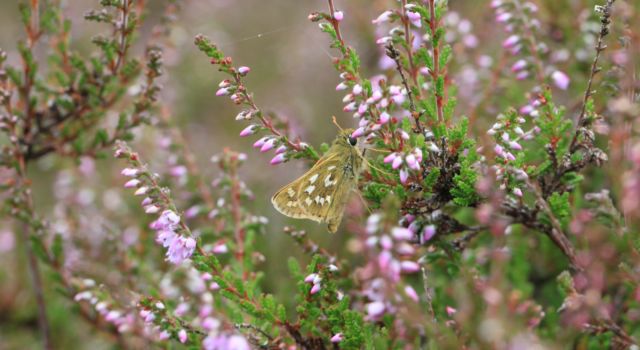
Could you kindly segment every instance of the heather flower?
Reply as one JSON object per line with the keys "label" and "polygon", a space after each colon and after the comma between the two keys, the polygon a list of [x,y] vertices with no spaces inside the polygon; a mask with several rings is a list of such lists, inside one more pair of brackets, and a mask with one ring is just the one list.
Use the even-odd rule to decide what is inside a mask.
{"label": "heather flower", "polygon": [[286,159],[286,155],[283,153],[279,153],[270,160],[270,164],[273,165],[275,165],[283,163]]}
{"label": "heather flower", "polygon": [[342,11],[335,11],[333,14],[333,18],[337,21],[342,21],[344,17],[344,15]]}
{"label": "heather flower", "polygon": [[566,90],[568,88],[570,81],[570,77],[569,79],[568,75],[561,71],[556,70],[552,73],[551,77],[553,81],[556,86],[557,87],[562,90]]}
{"label": "heather flower", "polygon": [[240,133],[239,136],[244,137],[254,134],[258,129],[258,126],[254,124],[252,124],[243,129]]}
{"label": "heather flower", "polygon": [[408,178],[409,175],[407,170],[403,168],[403,169],[400,170],[399,175],[401,183],[404,184],[407,182]]}
{"label": "heather flower", "polygon": [[245,75],[250,72],[250,68],[245,66],[242,66],[238,68],[238,73],[244,76]]}
{"label": "heather flower", "polygon": [[377,19],[372,20],[372,23],[375,24],[379,24],[385,22],[389,20],[392,14],[392,11],[385,11],[376,18]]}
{"label": "heather flower", "polygon": [[343,339],[343,334],[341,333],[337,333],[331,337],[330,341],[333,343],[338,343],[342,341]]}

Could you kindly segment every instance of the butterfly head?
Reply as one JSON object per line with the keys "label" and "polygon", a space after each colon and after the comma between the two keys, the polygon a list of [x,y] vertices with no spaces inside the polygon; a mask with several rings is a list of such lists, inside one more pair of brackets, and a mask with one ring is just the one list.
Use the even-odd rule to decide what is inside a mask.
{"label": "butterfly head", "polygon": [[344,147],[356,147],[358,142],[357,138],[351,136],[354,131],[354,129],[342,129],[337,137],[333,143]]}

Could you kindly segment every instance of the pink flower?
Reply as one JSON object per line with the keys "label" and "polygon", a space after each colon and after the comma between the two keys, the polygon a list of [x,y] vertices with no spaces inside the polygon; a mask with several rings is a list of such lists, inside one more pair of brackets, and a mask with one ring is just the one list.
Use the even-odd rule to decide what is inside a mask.
{"label": "pink flower", "polygon": [[238,68],[238,73],[239,73],[244,76],[245,75],[250,72],[250,68],[246,66],[242,66]]}
{"label": "pink flower", "polygon": [[319,283],[315,284],[314,284],[310,291],[310,294],[313,295],[317,293],[321,290],[321,284]]}
{"label": "pink flower", "polygon": [[269,138],[270,137],[264,137],[259,139],[253,144],[254,149],[255,148],[261,148]]}
{"label": "pink flower", "polygon": [[449,317],[453,316],[457,311],[456,309],[450,306],[446,306],[446,311]]}
{"label": "pink flower", "polygon": [[141,182],[140,180],[136,179],[132,179],[128,181],[127,181],[124,186],[126,188],[133,188],[138,186]]}
{"label": "pink flower", "polygon": [[337,21],[339,22],[343,20],[344,16],[343,12],[341,11],[335,11],[333,14],[333,18]]}
{"label": "pink flower", "polygon": [[498,156],[503,157],[504,155],[504,151],[502,147],[498,144],[496,144],[495,148],[494,146],[494,151]]}
{"label": "pink flower", "polygon": [[414,288],[410,286],[406,286],[404,290],[406,295],[411,299],[416,302],[420,301],[419,300],[419,297],[417,293]]}
{"label": "pink flower", "polygon": [[317,275],[316,273],[312,273],[305,277],[304,282],[307,283],[311,283],[316,279]]}
{"label": "pink flower", "polygon": [[519,197],[522,197],[523,195],[523,194],[520,188],[517,187],[513,189],[514,196],[515,195]]}
{"label": "pink flower", "polygon": [[433,225],[428,225],[424,227],[422,236],[423,242],[429,241],[429,240],[435,236],[436,232],[437,231],[435,226]]}
{"label": "pink flower", "polygon": [[403,158],[401,157],[396,157],[393,159],[392,166],[393,169],[397,169],[401,166],[403,162]]}
{"label": "pink flower", "polygon": [[419,13],[415,12],[408,11],[407,13],[407,17],[412,24],[417,27],[421,27],[421,17]]}
{"label": "pink flower", "polygon": [[409,175],[407,170],[404,168],[402,168],[399,173],[400,180],[402,184],[405,184],[407,182],[408,178]]}
{"label": "pink flower", "polygon": [[392,11],[385,11],[376,18],[377,19],[372,20],[372,23],[375,24],[379,24],[385,22],[389,20],[392,14]]}
{"label": "pink flower", "polygon": [[225,87],[218,89],[216,92],[216,96],[224,96],[229,95],[230,92],[229,89],[230,88]]}
{"label": "pink flower", "polygon": [[150,214],[154,214],[156,213],[161,209],[154,205],[150,205],[144,208],[145,212],[145,213]]}
{"label": "pink flower", "polygon": [[139,170],[135,168],[126,168],[121,171],[121,174],[125,176],[132,177],[136,176],[138,174]]}
{"label": "pink flower", "polygon": [[186,175],[188,171],[185,165],[178,165],[178,166],[172,167],[169,172],[171,176],[176,177],[180,177]]}
{"label": "pink flower", "polygon": [[519,36],[514,34],[514,35],[509,36],[506,40],[503,41],[502,46],[505,48],[512,48],[516,46],[516,44],[518,44],[520,40],[520,38]]}
{"label": "pink flower", "polygon": [[332,343],[338,343],[342,341],[343,339],[343,335],[342,333],[338,333],[333,336],[332,337],[330,340]]}
{"label": "pink flower", "polygon": [[397,156],[398,155],[394,152],[386,156],[383,160],[384,163],[388,164],[393,162]]}
{"label": "pink flower", "polygon": [[385,306],[383,302],[379,301],[373,301],[375,302],[368,303],[366,306],[367,313],[370,318],[374,318],[374,319],[380,316],[384,313],[385,309]]}
{"label": "pink flower", "polygon": [[556,70],[552,73],[551,77],[553,81],[556,86],[557,87],[562,90],[566,90],[568,87],[570,83],[570,78],[564,72]]}
{"label": "pink flower", "polygon": [[414,235],[412,231],[406,228],[398,227],[394,227],[391,232],[392,235],[395,239],[400,240],[408,240],[413,239]]}
{"label": "pink flower", "polygon": [[512,65],[511,70],[513,72],[517,72],[527,67],[527,61],[523,59],[520,59]]}
{"label": "pink flower", "polygon": [[276,142],[275,138],[270,138],[264,143],[260,149],[260,152],[264,153],[270,150],[275,146],[275,142]]}
{"label": "pink flower", "polygon": [[239,136],[244,137],[254,134],[257,129],[258,129],[257,126],[258,125],[252,124],[245,128],[240,132]]}
{"label": "pink flower", "polygon": [[380,114],[380,116],[379,120],[380,124],[386,124],[390,119],[391,118],[389,114],[385,111]]}
{"label": "pink flower", "polygon": [[284,153],[280,153],[271,159],[270,164],[272,165],[276,165],[282,163],[286,160],[286,157]]}
{"label": "pink flower", "polygon": [[420,165],[417,160],[414,154],[410,154],[405,157],[405,160],[410,169],[415,170],[420,170]]}
{"label": "pink flower", "polygon": [[193,253],[196,246],[196,242],[192,237],[177,236],[170,244],[167,251],[166,256],[168,261],[174,264],[179,264],[190,257]]}
{"label": "pink flower", "polygon": [[365,131],[364,127],[360,127],[354,131],[351,135],[351,137],[356,138],[360,137],[364,135]]}
{"label": "pink flower", "polygon": [[420,270],[420,265],[417,263],[413,261],[402,261],[401,264],[401,271],[407,273],[412,273],[416,272]]}
{"label": "pink flower", "polygon": [[180,342],[184,344],[187,340],[188,338],[186,330],[182,329],[178,332],[178,337]]}
{"label": "pink flower", "polygon": [[278,154],[285,153],[287,151],[287,147],[286,145],[282,145],[276,149],[275,153]]}
{"label": "pink flower", "polygon": [[339,91],[344,90],[348,88],[348,85],[344,82],[342,82],[336,86],[336,90]]}
{"label": "pink flower", "polygon": [[523,149],[521,145],[517,142],[516,141],[512,141],[509,143],[509,147],[514,150],[521,150]]}

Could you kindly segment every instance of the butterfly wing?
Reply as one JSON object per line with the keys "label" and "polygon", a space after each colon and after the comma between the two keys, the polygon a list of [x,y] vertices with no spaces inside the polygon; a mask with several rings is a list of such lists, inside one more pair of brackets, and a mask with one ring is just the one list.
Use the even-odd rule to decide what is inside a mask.
{"label": "butterfly wing", "polygon": [[[293,218],[306,218],[318,222],[322,222],[324,218],[321,215],[310,213],[301,205],[299,189],[305,184],[309,184],[314,175],[318,173],[327,162],[335,162],[338,155],[336,154],[332,154],[320,159],[314,166],[299,178],[287,185],[283,187],[273,195],[271,201],[274,206],[280,213]],[[319,177],[318,175],[315,179]]]}

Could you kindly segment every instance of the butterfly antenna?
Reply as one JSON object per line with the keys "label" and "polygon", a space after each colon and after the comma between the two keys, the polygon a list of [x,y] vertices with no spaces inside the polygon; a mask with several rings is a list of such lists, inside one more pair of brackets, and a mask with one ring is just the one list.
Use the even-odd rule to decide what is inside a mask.
{"label": "butterfly antenna", "polygon": [[342,132],[343,132],[343,128],[338,124],[335,116],[332,116],[332,120],[334,124],[335,125],[336,125],[338,129]]}

